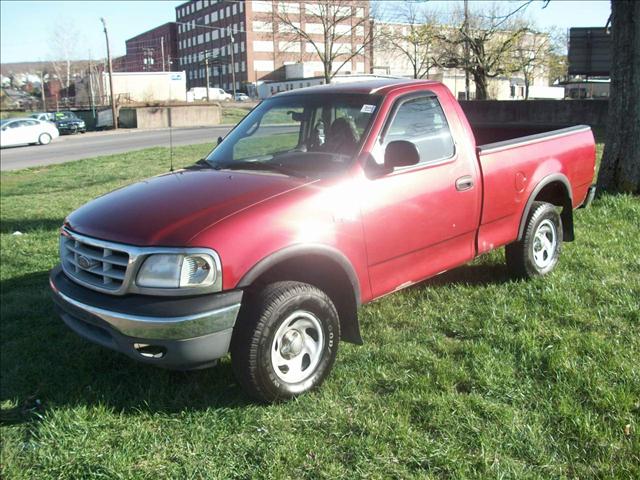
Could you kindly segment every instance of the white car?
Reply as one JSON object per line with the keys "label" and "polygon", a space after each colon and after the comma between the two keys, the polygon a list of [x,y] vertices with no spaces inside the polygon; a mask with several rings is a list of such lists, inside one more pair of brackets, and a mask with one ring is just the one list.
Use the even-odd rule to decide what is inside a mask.
{"label": "white car", "polygon": [[50,143],[53,139],[58,137],[59,133],[55,125],[47,121],[42,121],[31,118],[15,118],[15,119],[0,120],[0,147],[5,147],[26,144],[36,144],[45,145]]}

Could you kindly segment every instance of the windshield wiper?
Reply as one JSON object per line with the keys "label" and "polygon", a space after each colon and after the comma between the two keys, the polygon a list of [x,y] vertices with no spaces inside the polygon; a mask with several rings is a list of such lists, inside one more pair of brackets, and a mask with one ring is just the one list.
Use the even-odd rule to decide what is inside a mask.
{"label": "windshield wiper", "polygon": [[307,176],[300,172],[288,168],[278,163],[249,161],[236,161],[222,164],[216,164],[212,167],[220,170],[224,169],[233,170],[255,170],[274,171],[289,176],[301,178],[308,178]]}
{"label": "windshield wiper", "polygon": [[184,168],[187,169],[196,169],[211,168],[215,168],[211,163],[206,160],[206,158],[202,158],[198,160],[193,164],[186,167]]}

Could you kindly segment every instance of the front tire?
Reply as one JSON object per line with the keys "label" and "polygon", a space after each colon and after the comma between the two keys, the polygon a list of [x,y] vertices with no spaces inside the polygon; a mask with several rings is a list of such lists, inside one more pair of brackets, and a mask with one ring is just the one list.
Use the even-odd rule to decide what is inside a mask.
{"label": "front tire", "polygon": [[235,327],[231,345],[232,366],[237,380],[250,395],[259,400],[269,402],[287,399],[304,393],[320,385],[330,372],[336,357],[340,333],[339,319],[334,304],[325,293],[313,286],[305,283],[286,281],[271,284],[255,295],[247,294],[247,302]]}
{"label": "front tire", "polygon": [[39,136],[38,143],[41,145],[46,145],[50,143],[52,139],[51,135],[47,133],[44,133]]}
{"label": "front tire", "polygon": [[528,217],[522,239],[506,246],[505,251],[507,265],[512,274],[519,278],[532,278],[546,275],[555,269],[559,260],[563,238],[562,219],[555,206],[545,202],[534,202]]}

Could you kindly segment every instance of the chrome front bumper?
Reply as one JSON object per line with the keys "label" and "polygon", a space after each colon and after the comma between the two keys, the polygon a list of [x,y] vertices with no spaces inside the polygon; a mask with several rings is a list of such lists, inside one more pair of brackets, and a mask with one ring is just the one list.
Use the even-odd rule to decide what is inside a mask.
{"label": "chrome front bumper", "polygon": [[89,290],[69,280],[58,266],[50,275],[50,285],[56,308],[64,322],[79,335],[95,343],[126,354],[134,359],[173,369],[186,369],[201,368],[212,364],[227,353],[236,319],[241,305],[242,291],[235,291],[216,294],[177,298],[136,295],[118,297]]}

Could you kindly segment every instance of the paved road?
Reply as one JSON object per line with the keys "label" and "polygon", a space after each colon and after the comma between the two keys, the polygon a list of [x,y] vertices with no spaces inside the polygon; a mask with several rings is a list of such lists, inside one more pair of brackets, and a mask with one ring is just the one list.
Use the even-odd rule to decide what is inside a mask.
{"label": "paved road", "polygon": [[[114,154],[158,146],[169,147],[169,129],[160,129],[158,130],[120,130],[116,132],[94,132],[60,137],[47,146],[25,146],[4,148],[0,152],[0,169],[4,171],[59,163],[102,155]],[[172,133],[174,145],[183,145],[207,143],[215,144],[218,136],[223,136],[230,130],[230,126],[218,127],[174,128]]]}

